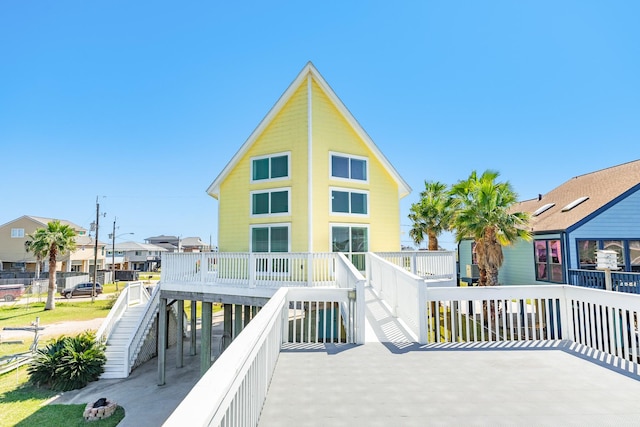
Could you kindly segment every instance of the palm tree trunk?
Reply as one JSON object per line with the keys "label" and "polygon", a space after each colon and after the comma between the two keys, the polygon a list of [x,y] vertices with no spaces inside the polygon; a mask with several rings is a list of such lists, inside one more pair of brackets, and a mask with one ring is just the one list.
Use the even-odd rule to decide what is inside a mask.
{"label": "palm tree trunk", "polygon": [[55,296],[56,288],[55,290],[56,278],[56,252],[55,248],[51,248],[49,255],[49,276],[48,291],[47,300],[45,306],[45,310],[55,310]]}
{"label": "palm tree trunk", "polygon": [[428,232],[428,250],[433,251],[437,251],[438,249],[438,243],[437,234],[430,230]]}

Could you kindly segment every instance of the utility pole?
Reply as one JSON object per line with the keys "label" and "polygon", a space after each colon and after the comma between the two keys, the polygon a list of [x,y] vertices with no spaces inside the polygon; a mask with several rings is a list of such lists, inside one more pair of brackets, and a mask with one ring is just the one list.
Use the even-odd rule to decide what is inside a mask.
{"label": "utility pole", "polygon": [[116,292],[120,291],[119,290],[118,287],[118,283],[115,278],[115,239],[116,221],[116,217],[114,217],[113,225],[112,240],[112,266],[111,264],[112,272],[112,279],[116,284]]}
{"label": "utility pole", "polygon": [[96,215],[95,234],[94,257],[94,268],[93,275],[92,292],[91,299],[93,303],[95,301],[96,285],[95,285],[97,278],[97,267],[98,245],[99,225],[100,209],[99,200],[97,195],[96,200]]}

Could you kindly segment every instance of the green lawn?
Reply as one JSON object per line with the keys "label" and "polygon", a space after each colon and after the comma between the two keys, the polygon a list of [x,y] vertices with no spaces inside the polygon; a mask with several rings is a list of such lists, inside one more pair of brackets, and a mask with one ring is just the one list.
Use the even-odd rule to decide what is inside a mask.
{"label": "green lawn", "polygon": [[115,426],[123,419],[125,414],[123,408],[118,408],[112,416],[104,420],[99,420],[88,423],[83,419],[83,413],[86,404],[74,405],[44,405],[46,401],[58,393],[42,388],[37,388],[28,383],[28,375],[25,366],[19,369],[0,376],[0,427],[18,426],[22,427],[39,426],[57,427],[80,426],[110,427]]}
{"label": "green lawn", "polygon": [[0,307],[0,324],[4,327],[15,327],[28,326],[34,321],[36,317],[40,317],[40,325],[45,325],[53,323],[65,321],[88,320],[108,316],[110,300],[97,300],[92,303],[90,298],[65,301],[56,301],[55,310],[44,310],[45,302],[37,302],[29,304],[18,304]]}

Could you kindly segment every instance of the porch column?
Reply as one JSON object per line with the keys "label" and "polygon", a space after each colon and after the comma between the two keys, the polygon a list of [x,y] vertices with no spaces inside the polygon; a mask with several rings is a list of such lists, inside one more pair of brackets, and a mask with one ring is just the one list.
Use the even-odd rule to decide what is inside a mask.
{"label": "porch column", "polygon": [[196,342],[196,320],[197,300],[192,300],[191,303],[191,308],[190,313],[191,317],[190,322],[190,340],[191,338],[190,347],[190,355],[192,356],[196,355],[197,351]]}
{"label": "porch column", "polygon": [[236,304],[234,307],[234,330],[233,339],[235,339],[242,330],[242,305]]}
{"label": "porch column", "polygon": [[223,347],[223,351],[228,347],[232,339],[233,335],[232,312],[233,305],[229,304],[224,304],[223,308],[224,312],[223,338],[224,343]]}
{"label": "porch column", "polygon": [[246,327],[250,321],[251,319],[251,315],[250,306],[244,306],[244,323],[243,327]]}
{"label": "porch column", "polygon": [[158,356],[158,385],[161,386],[165,384],[166,372],[166,349],[167,339],[166,341],[167,333],[167,298],[160,298],[159,303],[157,346]]}
{"label": "porch column", "polygon": [[204,375],[211,365],[211,344],[212,322],[212,303],[203,301],[202,304],[201,338],[201,343],[200,372],[201,376]]}
{"label": "porch column", "polygon": [[183,351],[184,329],[184,300],[177,300],[177,328],[176,335],[177,333],[176,366],[178,368],[183,368]]}

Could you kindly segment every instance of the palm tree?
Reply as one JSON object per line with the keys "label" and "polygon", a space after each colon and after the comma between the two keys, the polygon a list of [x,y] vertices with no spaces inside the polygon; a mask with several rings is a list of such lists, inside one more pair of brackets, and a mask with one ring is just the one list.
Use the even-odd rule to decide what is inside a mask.
{"label": "palm tree", "polygon": [[425,181],[425,190],[420,193],[420,201],[411,205],[410,210],[409,218],[413,223],[409,235],[418,246],[423,242],[425,234],[428,236],[428,250],[438,250],[438,236],[444,231],[449,229],[451,217],[451,197],[448,191],[447,185],[437,181]]}
{"label": "palm tree", "polygon": [[75,249],[75,240],[76,232],[68,225],[61,224],[59,220],[54,220],[48,223],[46,227],[37,229],[34,233],[28,236],[29,240],[24,244],[27,251],[32,253],[37,257],[38,261],[47,257],[49,261],[49,281],[47,301],[45,306],[45,310],[51,310],[55,309],[55,292],[57,257]]}
{"label": "palm tree", "polygon": [[460,181],[452,187],[451,193],[455,209],[453,220],[453,227],[456,231],[456,238],[458,242],[470,238],[475,241],[478,266],[480,273],[479,286],[493,286],[498,284],[498,271],[503,262],[502,246],[510,245],[521,238],[527,240],[531,240],[531,235],[528,230],[529,214],[524,212],[512,212],[512,208],[517,202],[517,195],[513,190],[509,182],[495,182],[499,175],[498,171],[488,170],[478,177],[477,171],[472,172],[467,180]]}

